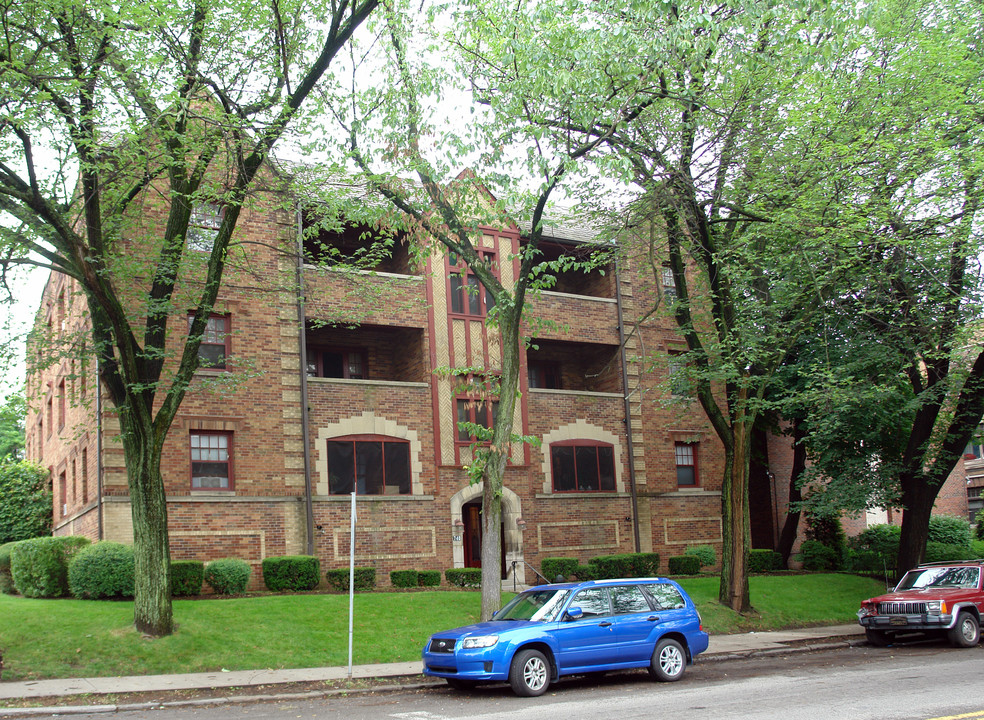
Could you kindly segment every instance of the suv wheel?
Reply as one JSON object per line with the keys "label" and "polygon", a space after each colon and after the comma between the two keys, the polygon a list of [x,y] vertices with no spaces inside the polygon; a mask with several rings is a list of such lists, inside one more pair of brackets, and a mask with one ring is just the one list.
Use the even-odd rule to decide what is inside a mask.
{"label": "suv wheel", "polygon": [[683,675],[686,665],[686,654],[681,644],[676,640],[664,638],[657,644],[652,657],[649,669],[650,675],[657,680],[668,682],[679,680]]}
{"label": "suv wheel", "polygon": [[517,653],[512,662],[509,675],[509,682],[514,692],[520,696],[530,697],[542,695],[546,690],[549,684],[550,674],[550,665],[542,653],[533,649],[526,649]]}
{"label": "suv wheel", "polygon": [[876,647],[886,647],[893,642],[893,636],[889,633],[885,631],[865,628],[865,634],[867,642]]}
{"label": "suv wheel", "polygon": [[948,631],[948,637],[951,644],[955,647],[972,647],[977,645],[980,639],[980,627],[977,619],[971,612],[960,612],[953,628]]}

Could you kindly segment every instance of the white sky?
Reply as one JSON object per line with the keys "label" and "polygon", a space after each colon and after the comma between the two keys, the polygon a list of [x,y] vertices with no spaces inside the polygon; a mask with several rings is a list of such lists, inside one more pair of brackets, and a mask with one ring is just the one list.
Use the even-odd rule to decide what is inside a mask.
{"label": "white sky", "polygon": [[21,271],[16,281],[10,284],[15,296],[15,303],[0,305],[0,340],[5,350],[11,350],[17,358],[12,364],[2,368],[2,377],[0,377],[0,401],[5,400],[10,393],[23,385],[26,370],[24,364],[25,334],[31,327],[48,275],[48,270],[35,268],[28,272]]}

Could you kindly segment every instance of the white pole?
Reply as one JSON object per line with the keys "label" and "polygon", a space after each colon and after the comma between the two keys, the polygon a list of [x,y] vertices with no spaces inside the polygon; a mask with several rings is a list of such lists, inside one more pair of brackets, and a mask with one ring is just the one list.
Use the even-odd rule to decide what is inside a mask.
{"label": "white pole", "polygon": [[356,492],[351,492],[350,547],[350,557],[349,598],[349,625],[348,648],[348,678],[352,680],[353,672],[353,629],[354,607],[354,570],[355,548],[356,510]]}

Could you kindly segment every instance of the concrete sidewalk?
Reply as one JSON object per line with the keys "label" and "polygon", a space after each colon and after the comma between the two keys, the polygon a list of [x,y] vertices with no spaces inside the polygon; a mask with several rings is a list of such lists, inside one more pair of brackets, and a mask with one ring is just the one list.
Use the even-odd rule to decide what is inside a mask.
{"label": "concrete sidewalk", "polygon": [[[117,677],[76,678],[36,681],[0,682],[0,700],[7,701],[70,697],[77,695],[104,695],[181,690],[227,688],[319,681],[349,680],[348,666],[322,668],[241,671]],[[835,640],[842,643],[863,638],[863,629],[858,624],[729,635],[711,636],[709,649],[698,657],[698,662],[730,659],[765,653],[781,653],[826,646]],[[410,678],[413,683],[429,680],[422,675],[420,661],[354,666],[351,679],[378,679],[382,685],[389,678]],[[0,708],[0,717],[27,714],[23,708]],[[83,707],[62,707],[46,709],[49,713],[83,712]],[[44,708],[31,708],[30,714],[45,714]],[[84,706],[87,712],[98,711],[92,706]],[[120,709],[115,706],[99,706],[99,708]]]}

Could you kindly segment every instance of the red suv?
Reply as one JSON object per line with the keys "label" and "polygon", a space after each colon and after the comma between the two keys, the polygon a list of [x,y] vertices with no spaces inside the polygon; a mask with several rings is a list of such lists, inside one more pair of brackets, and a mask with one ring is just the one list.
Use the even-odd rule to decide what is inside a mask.
{"label": "red suv", "polygon": [[924,564],[906,573],[893,592],[866,600],[861,605],[858,615],[860,624],[864,627],[868,641],[876,646],[886,646],[901,636],[913,633],[934,633],[946,636],[954,647],[972,647],[979,643],[981,617],[984,612],[984,590],[981,585],[984,574],[984,560]]}

